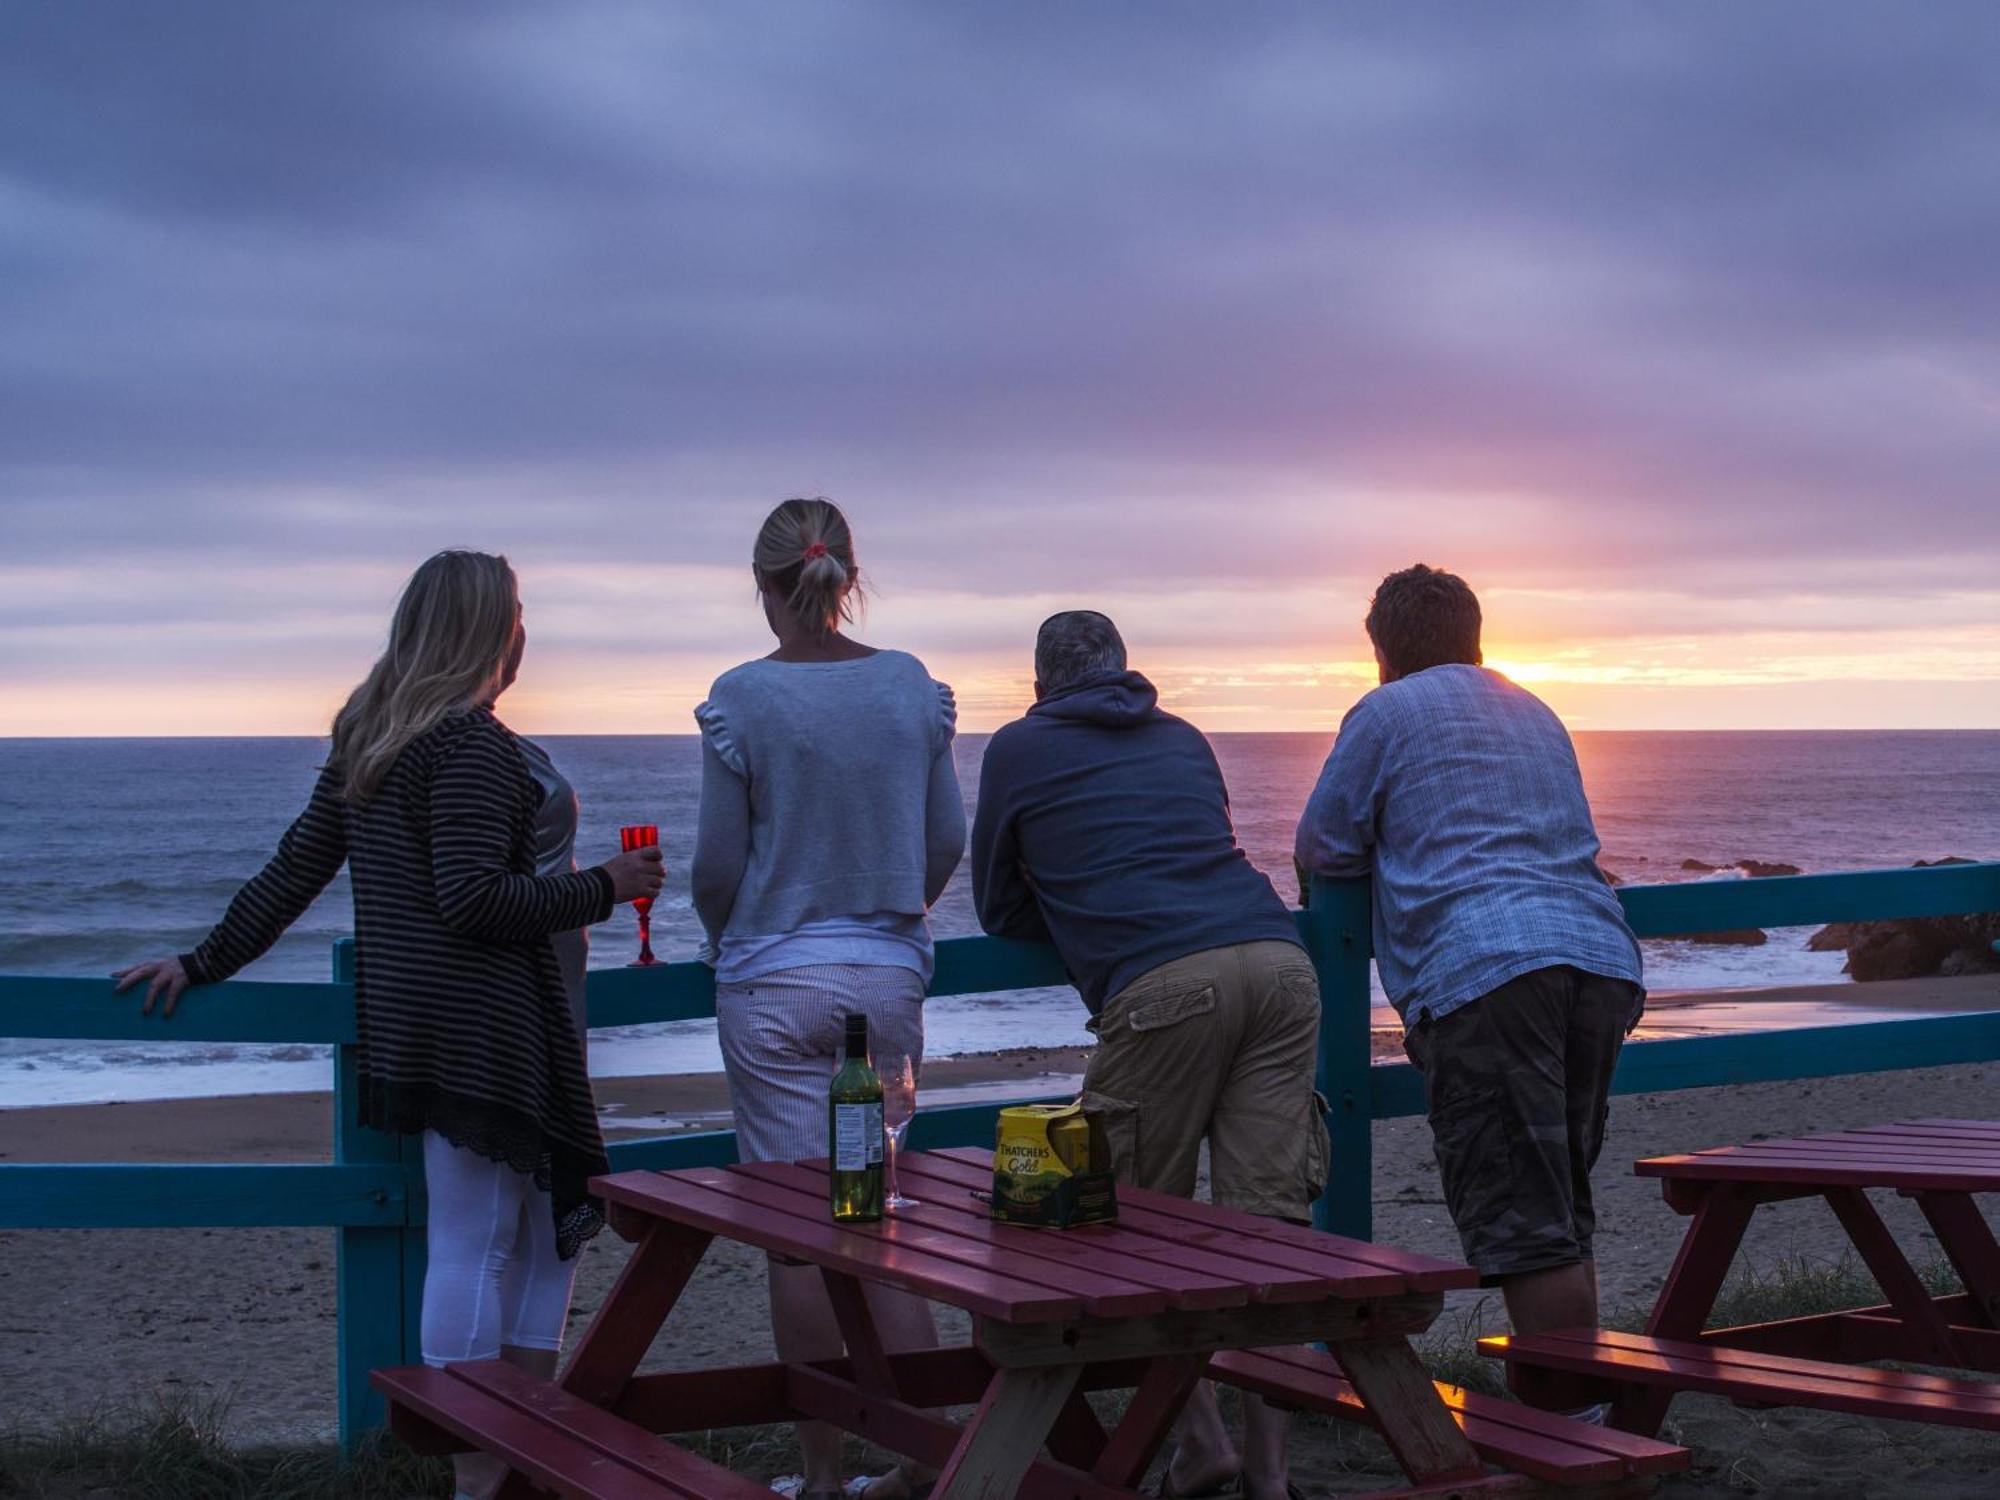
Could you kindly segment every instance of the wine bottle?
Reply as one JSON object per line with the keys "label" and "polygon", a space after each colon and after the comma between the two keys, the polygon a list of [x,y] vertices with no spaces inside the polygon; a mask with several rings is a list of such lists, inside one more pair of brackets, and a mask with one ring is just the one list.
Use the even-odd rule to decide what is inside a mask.
{"label": "wine bottle", "polygon": [[866,1015],[846,1016],[845,1058],[831,1083],[829,1110],[830,1195],[832,1216],[837,1222],[877,1222],[884,1216],[884,1130],[883,1093],[880,1080],[869,1061]]}

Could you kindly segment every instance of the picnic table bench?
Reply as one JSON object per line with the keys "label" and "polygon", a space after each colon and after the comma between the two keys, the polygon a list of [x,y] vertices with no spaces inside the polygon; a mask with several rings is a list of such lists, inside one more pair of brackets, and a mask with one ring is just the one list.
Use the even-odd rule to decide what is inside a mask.
{"label": "picnic table bench", "polygon": [[[1747,1404],[1799,1406],[2000,1431],[2000,1382],[1873,1368],[1868,1361],[1894,1361],[2000,1373],[2000,1249],[1974,1195],[2000,1190],[2000,1122],[1927,1119],[1640,1160],[1636,1172],[1661,1179],[1667,1204],[1691,1222],[1642,1335],[1595,1329],[1481,1340],[1481,1351],[1506,1361],[1517,1390],[1565,1400],[1612,1394],[1614,1426],[1644,1435],[1656,1432],[1677,1390],[1719,1394]],[[1823,1198],[1888,1301],[1877,1305],[1720,1329],[1705,1326],[1757,1206],[1801,1198]],[[1915,1201],[1965,1290],[1944,1296],[1932,1295],[1868,1197],[1869,1189],[1889,1189]]]}
{"label": "picnic table bench", "polygon": [[[512,1466],[507,1500],[544,1490],[598,1500],[745,1499],[770,1492],[668,1443],[658,1434],[819,1418],[939,1470],[939,1500],[1025,1495],[1052,1500],[1129,1500],[1203,1375],[1377,1428],[1411,1481],[1395,1495],[1470,1499],[1545,1492],[1552,1483],[1577,1496],[1640,1493],[1688,1458],[1682,1449],[1439,1388],[1408,1341],[1436,1318],[1446,1291],[1476,1283],[1469,1267],[1163,1195],[1123,1189],[1117,1223],[1060,1232],[997,1224],[975,1193],[991,1187],[990,1152],[956,1151],[902,1156],[900,1186],[919,1201],[875,1226],[831,1222],[824,1162],[616,1174],[593,1183],[636,1249],[557,1382],[535,1380],[496,1362],[375,1372],[396,1431],[422,1452],[486,1449]],[[718,1236],[820,1266],[849,1352],[841,1360],[640,1374],[638,1367],[708,1247]],[[967,1310],[974,1321],[973,1345],[892,1353],[883,1348],[864,1286],[888,1286]],[[1112,1388],[1134,1392],[1122,1416],[1107,1431],[1084,1394]],[[972,1407],[962,1426],[946,1409]]]}

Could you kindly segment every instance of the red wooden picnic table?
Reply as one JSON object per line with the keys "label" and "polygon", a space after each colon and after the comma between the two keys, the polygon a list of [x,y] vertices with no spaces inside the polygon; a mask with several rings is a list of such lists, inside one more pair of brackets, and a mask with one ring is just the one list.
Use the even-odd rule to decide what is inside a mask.
{"label": "red wooden picnic table", "polygon": [[[1379,1429],[1415,1487],[1385,1493],[1485,1500],[1567,1484],[1605,1495],[1650,1488],[1652,1475],[1685,1464],[1685,1451],[1433,1385],[1409,1339],[1433,1322],[1447,1290],[1476,1284],[1469,1267],[1185,1200],[1121,1187],[1118,1222],[1059,1232],[996,1224],[978,1193],[991,1187],[991,1152],[955,1151],[902,1156],[899,1182],[919,1202],[872,1226],[831,1222],[823,1162],[617,1174],[592,1184],[636,1249],[559,1382],[540,1388],[495,1363],[376,1373],[400,1432],[430,1452],[476,1445],[504,1455],[520,1475],[566,1495],[745,1495],[753,1489],[651,1435],[817,1418],[940,1470],[940,1500],[1020,1495],[1078,1500],[1129,1500],[1203,1373]],[[636,1371],[710,1244],[722,1237],[820,1267],[849,1352],[842,1360],[642,1374]],[[866,1285],[897,1288],[971,1313],[972,1346],[888,1353],[865,1294]],[[1125,1413],[1108,1432],[1083,1396],[1092,1389],[1133,1389]],[[1490,1474],[1481,1455],[1526,1471]],[[534,1437],[533,1422],[550,1430],[558,1455]],[[954,1405],[974,1408],[962,1426],[945,1414]],[[640,1488],[665,1472],[675,1489]],[[1339,1364],[1303,1346],[1323,1340]]]}
{"label": "red wooden picnic table", "polygon": [[[1765,1405],[1795,1405],[2000,1430],[2000,1383],[1869,1368],[1866,1361],[1888,1360],[2000,1373],[2000,1247],[1974,1196],[2000,1190],[2000,1121],[1925,1119],[1640,1160],[1636,1172],[1661,1179],[1666,1202],[1690,1224],[1643,1334],[1577,1330],[1528,1338],[1482,1340],[1482,1350],[1510,1361],[1519,1389],[1580,1377],[1608,1380],[1618,1394],[1612,1421],[1629,1432],[1655,1432],[1676,1390],[1704,1391]],[[1805,1197],[1824,1199],[1888,1301],[1878,1305],[1725,1328],[1705,1326],[1757,1206]],[[1965,1289],[1943,1297],[1931,1294],[1867,1195],[1870,1189],[1891,1190],[1915,1202]]]}

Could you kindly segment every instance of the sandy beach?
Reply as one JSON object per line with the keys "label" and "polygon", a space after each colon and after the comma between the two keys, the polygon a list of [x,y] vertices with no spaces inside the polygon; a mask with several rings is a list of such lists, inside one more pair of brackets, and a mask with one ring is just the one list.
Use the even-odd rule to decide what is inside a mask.
{"label": "sandy beach", "polygon": [[[243,1439],[325,1439],[334,1429],[334,1233],[315,1229],[214,1230],[0,1232],[0,1426],[38,1426],[86,1411],[144,1403],[160,1392],[228,1397],[231,1429]],[[1599,1266],[1608,1310],[1649,1304],[1680,1241],[1683,1224],[1625,1164],[1638,1157],[1811,1129],[1837,1129],[1923,1115],[1992,1116],[2000,1106],[2000,1063],[1723,1088],[1617,1099],[1599,1179]],[[1663,1493],[1891,1496],[1922,1488],[1940,1500],[1990,1494],[1994,1438],[1806,1413],[1750,1412],[1683,1398],[1675,1429],[1703,1449],[1698,1472]],[[0,1111],[0,1159],[11,1161],[313,1161],[330,1154],[328,1096],[278,1095]],[[713,1251],[649,1359],[655,1369],[769,1358],[761,1265],[753,1255],[722,1245]],[[1458,1247],[1440,1201],[1425,1123],[1405,1118],[1376,1126],[1376,1234],[1385,1241],[1448,1256]],[[720,1077],[601,1080],[600,1103],[610,1138],[660,1132],[667,1120],[701,1128],[727,1113]],[[1022,1093],[1057,1088],[1082,1069],[1080,1053],[1029,1049],[996,1057],[938,1061],[925,1071],[927,1097],[1017,1083]],[[1752,1262],[1765,1267],[1786,1256],[1836,1257],[1845,1241],[1830,1215],[1810,1204],[1763,1209],[1748,1241]],[[1924,1009],[2000,1008],[2000,976],[1978,980],[1844,988],[1837,993],[1873,1007]],[[1301,1481],[1309,1492],[1354,1488],[1355,1443],[1312,1431],[1301,1438]],[[573,1331],[602,1301],[629,1248],[607,1235],[585,1250],[572,1316]],[[1438,1328],[1455,1336],[1498,1324],[1497,1298],[1468,1294],[1454,1298]],[[1916,1213],[1896,1200],[1880,1206],[1918,1261],[1932,1244]],[[1691,1014],[1671,997],[1655,1003],[1654,1022],[1679,1030]],[[1782,992],[1759,992],[1746,1003],[1785,1004]]]}

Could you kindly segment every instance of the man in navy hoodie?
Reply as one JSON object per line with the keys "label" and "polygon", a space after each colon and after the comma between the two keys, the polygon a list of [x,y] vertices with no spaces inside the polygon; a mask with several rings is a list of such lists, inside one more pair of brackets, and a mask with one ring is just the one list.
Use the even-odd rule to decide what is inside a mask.
{"label": "man in navy hoodie", "polygon": [[[1112,621],[1093,611],[1069,611],[1043,622],[1036,644],[1035,706],[992,736],[985,753],[972,841],[974,899],[986,932],[1055,944],[1089,1012],[1098,1041],[1084,1078],[1085,1108],[1106,1127],[1119,1181],[1191,1198],[1202,1140],[1209,1141],[1214,1202],[1301,1223],[1326,1179],[1328,1141],[1314,1085],[1319,1009],[1316,975],[1283,902],[1236,844],[1225,784],[1211,749],[1199,730],[1159,709],[1153,685],[1127,667],[1126,649]],[[1246,1396],[1244,1453],[1239,1465],[1209,1386],[1203,1385],[1187,1409],[1163,1493],[1209,1494],[1239,1475],[1250,1500],[1278,1500],[1286,1494],[1285,1418]]]}

